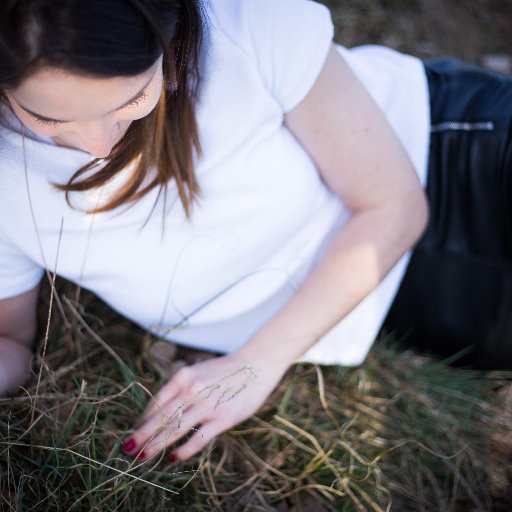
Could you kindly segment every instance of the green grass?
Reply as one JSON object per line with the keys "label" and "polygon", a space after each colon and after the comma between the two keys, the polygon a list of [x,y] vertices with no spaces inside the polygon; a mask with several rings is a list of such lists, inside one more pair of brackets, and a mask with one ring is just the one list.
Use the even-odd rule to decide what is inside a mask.
{"label": "green grass", "polygon": [[311,511],[420,511],[506,510],[512,476],[512,452],[511,375],[456,369],[400,349],[391,340],[380,340],[363,366],[354,369],[295,365],[258,415],[217,439],[213,445],[187,463],[172,464],[164,457],[141,464],[121,455],[120,442],[133,427],[150,396],[173,370],[199,356],[197,352],[171,349],[174,355],[166,368],[153,356],[148,336],[89,295],[83,293],[80,307],[68,298],[76,295],[71,285],[61,284],[59,293],[66,321],[56,312],[50,331],[46,358],[35,362],[33,380],[16,398],[0,400],[0,510],[92,510],[205,511],[280,510]]}

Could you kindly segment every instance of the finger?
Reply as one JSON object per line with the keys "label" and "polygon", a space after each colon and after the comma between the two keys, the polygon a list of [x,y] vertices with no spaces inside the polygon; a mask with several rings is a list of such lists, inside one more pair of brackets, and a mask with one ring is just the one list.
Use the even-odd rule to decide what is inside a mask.
{"label": "finger", "polygon": [[[212,386],[208,386],[199,380],[195,380],[194,368],[189,366],[180,369],[171,380],[162,387],[149,403],[143,416],[144,419],[148,418],[157,412],[167,402],[186,391],[189,394],[191,403],[206,393],[213,391]],[[214,389],[219,386],[213,386]]]}
{"label": "finger", "polygon": [[152,398],[149,402],[143,415],[142,421],[144,421],[152,416],[157,412],[161,411],[164,404],[177,397],[182,389],[177,379],[173,378],[168,382],[160,388],[160,389]]}
{"label": "finger", "polygon": [[156,437],[160,431],[165,430],[171,431],[178,429],[182,421],[184,408],[183,400],[180,396],[169,402],[161,405],[157,411],[152,416],[145,418],[143,422],[133,433],[123,446],[123,450],[127,455],[146,450],[146,445],[150,443],[154,437]]}
{"label": "finger", "polygon": [[206,422],[199,428],[196,431],[189,440],[174,450],[172,452],[169,457],[171,461],[184,461],[191,457],[203,449],[210,441],[230,427],[221,420],[212,420]]}
{"label": "finger", "polygon": [[213,411],[213,407],[203,404],[197,404],[185,410],[179,422],[175,421],[160,430],[145,443],[144,448],[144,454],[142,458],[146,459],[154,456],[164,449],[180,440],[184,436],[194,431],[194,427],[205,422]]}
{"label": "finger", "polygon": [[[178,387],[181,387],[188,383],[189,388],[188,392],[193,394],[185,399],[184,394],[180,392],[175,398],[170,398],[165,402],[161,402],[164,398],[171,395],[167,395],[168,391],[164,388],[170,388],[168,383],[155,397],[155,402],[157,406],[152,408],[153,414],[148,411],[142,418],[142,423],[131,436],[127,439],[123,445],[123,450],[125,454],[130,455],[145,449],[147,444],[155,438],[163,430],[180,432],[175,438],[182,437],[180,426],[184,412],[197,406],[197,404],[204,404],[208,397],[203,396],[204,386],[201,382],[189,382],[188,374],[184,369],[179,371],[180,377],[177,373]],[[192,417],[199,413],[199,409],[195,409],[191,416]],[[149,456],[145,452],[144,457]],[[150,453],[154,453],[153,449]],[[202,418],[206,416],[203,414]]]}

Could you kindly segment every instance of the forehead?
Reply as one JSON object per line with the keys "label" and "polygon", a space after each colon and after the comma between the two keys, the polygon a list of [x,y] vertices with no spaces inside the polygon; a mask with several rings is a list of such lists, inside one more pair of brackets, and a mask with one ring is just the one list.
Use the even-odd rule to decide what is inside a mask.
{"label": "forehead", "polygon": [[100,117],[119,107],[139,92],[145,86],[155,73],[157,62],[142,74],[130,77],[122,77],[102,78],[82,75],[59,69],[47,67],[41,68],[24,81],[15,89],[6,92],[21,106],[44,117],[59,119],[83,120],[95,117]]}

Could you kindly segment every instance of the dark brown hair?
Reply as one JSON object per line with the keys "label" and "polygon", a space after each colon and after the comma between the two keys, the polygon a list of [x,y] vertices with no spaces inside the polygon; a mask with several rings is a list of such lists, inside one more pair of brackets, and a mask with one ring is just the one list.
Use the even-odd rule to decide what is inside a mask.
{"label": "dark brown hair", "polygon": [[66,193],[89,190],[104,185],[129,165],[133,165],[133,172],[125,183],[106,204],[100,206],[94,212],[107,211],[140,198],[155,187],[159,187],[160,196],[171,180],[175,181],[180,199],[187,215],[198,192],[198,186],[193,167],[194,153],[200,154],[200,142],[194,109],[200,81],[200,56],[204,25],[204,17],[199,0],[1,0],[0,5],[0,86],[2,90],[16,87],[25,79],[41,67],[48,66],[90,76],[101,77],[135,76],[147,70],[163,54],[164,86],[157,106],[148,116],[132,122],[127,132],[104,161],[96,159],[76,172],[67,184],[55,185]]}

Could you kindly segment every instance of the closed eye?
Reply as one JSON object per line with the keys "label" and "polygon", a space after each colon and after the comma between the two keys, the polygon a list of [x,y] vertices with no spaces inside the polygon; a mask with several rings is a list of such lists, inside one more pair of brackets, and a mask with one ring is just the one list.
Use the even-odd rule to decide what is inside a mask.
{"label": "closed eye", "polygon": [[148,94],[146,89],[144,89],[136,98],[132,99],[129,103],[124,105],[117,110],[120,110],[129,107],[134,107],[138,106],[140,102],[144,101],[147,98]]}
{"label": "closed eye", "polygon": [[66,123],[66,121],[60,121],[47,118],[35,115],[31,113],[30,113],[37,123],[47,126],[54,126],[61,125]]}
{"label": "closed eye", "polygon": [[[64,121],[56,120],[37,115],[35,113],[29,112],[30,115],[35,119],[37,123],[47,126],[56,126],[64,124],[70,121]],[[130,100],[127,104],[123,105],[115,110],[117,111],[121,110],[125,108],[134,107],[138,106],[140,102],[144,101],[147,98],[148,94],[146,89],[143,89],[137,97]]]}

